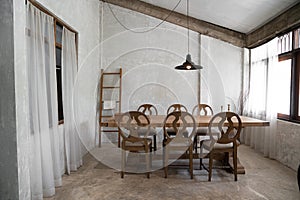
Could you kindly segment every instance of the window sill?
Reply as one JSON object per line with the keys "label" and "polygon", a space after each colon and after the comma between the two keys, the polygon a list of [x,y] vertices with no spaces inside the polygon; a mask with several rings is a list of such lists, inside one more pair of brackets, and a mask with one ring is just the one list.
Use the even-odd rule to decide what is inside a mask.
{"label": "window sill", "polygon": [[277,120],[282,120],[280,121],[288,122],[296,124],[300,124],[300,120],[291,119],[281,118],[277,118]]}

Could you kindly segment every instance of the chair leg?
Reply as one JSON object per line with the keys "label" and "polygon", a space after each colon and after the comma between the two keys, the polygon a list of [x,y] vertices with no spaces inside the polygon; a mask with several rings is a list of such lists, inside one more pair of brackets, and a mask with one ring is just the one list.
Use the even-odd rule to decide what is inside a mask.
{"label": "chair leg", "polygon": [[190,172],[191,179],[193,179],[193,144],[191,144],[189,148],[189,162],[190,170],[189,168]]}
{"label": "chair leg", "polygon": [[157,135],[153,135],[153,139],[154,145],[153,144],[154,148],[154,151],[158,150],[157,149],[156,136]]}
{"label": "chair leg", "polygon": [[200,170],[202,170],[203,162],[202,158],[203,154],[203,146],[202,148],[203,141],[200,141],[200,154],[199,152],[200,156],[199,154],[200,160]]}
{"label": "chair leg", "polygon": [[163,148],[163,158],[164,156],[163,160],[163,164],[165,177],[166,179],[168,175],[168,153],[167,148],[169,147],[165,146]]}
{"label": "chair leg", "polygon": [[151,152],[152,145],[150,143],[150,147],[147,145],[146,144],[145,151],[146,164],[147,178],[150,178],[150,168],[149,153],[149,148]]}
{"label": "chair leg", "polygon": [[196,155],[197,153],[197,147],[198,149],[197,142],[198,144],[197,138],[197,134],[194,138],[194,147]]}
{"label": "chair leg", "polygon": [[234,170],[234,180],[237,181],[237,147],[234,147],[233,156]]}
{"label": "chair leg", "polygon": [[121,178],[124,178],[125,165],[126,161],[126,152],[123,147],[123,143],[122,145],[122,156],[121,171]]}
{"label": "chair leg", "polygon": [[203,162],[201,157],[200,160],[200,170],[202,170],[202,167],[203,163],[201,162]]}
{"label": "chair leg", "polygon": [[212,154],[214,153],[212,152],[210,152],[209,159],[209,174],[208,181],[211,181],[212,171],[213,158]]}

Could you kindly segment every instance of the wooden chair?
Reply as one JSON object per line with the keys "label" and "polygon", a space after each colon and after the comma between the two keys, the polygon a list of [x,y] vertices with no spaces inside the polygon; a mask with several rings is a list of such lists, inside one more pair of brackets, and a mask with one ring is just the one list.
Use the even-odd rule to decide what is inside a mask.
{"label": "wooden chair", "polygon": [[[182,154],[188,152],[189,160],[189,166],[190,176],[193,180],[193,140],[196,130],[196,125],[194,117],[190,113],[181,111],[175,111],[168,114],[164,121],[164,125],[163,128],[165,140],[163,142],[163,163],[164,169],[165,177],[166,179],[168,175],[169,155],[174,152],[177,160]],[[167,126],[171,124],[175,133],[175,137],[170,136],[167,130]],[[188,131],[188,135],[184,134]]]}
{"label": "wooden chair", "polygon": [[[198,104],[193,108],[192,112],[193,116],[211,116],[213,115],[213,111],[211,107],[212,106],[210,106],[206,104]],[[208,128],[206,127],[198,127],[196,133],[194,140],[194,146],[195,152],[197,155],[198,143],[198,139],[200,136],[204,136],[207,135]],[[200,169],[202,169],[202,158],[200,158]],[[202,142],[201,140],[200,143]],[[201,147],[201,144],[200,145]]]}
{"label": "wooden chair", "polygon": [[137,110],[144,113],[144,114],[149,115],[157,115],[158,113],[158,112],[155,106],[151,104],[143,104],[139,106]]}
{"label": "wooden chair", "polygon": [[[203,148],[209,151],[208,158],[209,156],[209,174],[208,181],[211,181],[213,160],[218,153],[228,153],[226,154],[233,153],[234,175],[234,180],[237,181],[237,148],[239,143],[238,140],[242,127],[241,119],[238,114],[231,112],[222,112],[213,116],[209,123],[208,131],[209,137],[210,135],[210,140],[204,141],[202,145]],[[218,130],[218,134],[216,134],[216,129]]]}
{"label": "wooden chair", "polygon": [[183,105],[181,104],[172,104],[172,105],[168,107],[167,111],[167,115],[168,114],[175,111],[181,111],[188,112],[187,108]]}
{"label": "wooden chair", "polygon": [[[172,113],[170,112],[181,111],[188,112],[187,108],[184,105],[180,104],[173,104],[169,106],[167,110],[167,114]],[[168,128],[167,131],[170,136],[175,136],[176,134],[176,133],[173,128]],[[165,138],[164,139],[165,141]]]}
{"label": "wooden chair", "polygon": [[[157,110],[155,106],[151,104],[143,104],[138,107],[137,111],[139,111],[147,115],[156,115],[158,114]],[[156,128],[150,127],[150,131],[148,135],[148,136],[153,137],[153,150],[156,151],[157,149],[157,142],[156,138],[157,132],[155,129]],[[140,135],[144,135],[144,130],[141,130],[140,133]]]}
{"label": "wooden chair", "polygon": [[[135,152],[144,152],[145,154],[146,164],[147,178],[150,178],[150,162],[149,153],[152,148],[152,140],[148,138],[148,134],[150,131],[150,122],[148,117],[144,113],[136,111],[129,111],[116,118],[116,121],[118,125],[119,132],[122,138],[121,146],[122,150],[121,178],[123,178],[125,169],[126,157],[126,151]],[[138,133],[140,129],[147,130],[142,137]]]}

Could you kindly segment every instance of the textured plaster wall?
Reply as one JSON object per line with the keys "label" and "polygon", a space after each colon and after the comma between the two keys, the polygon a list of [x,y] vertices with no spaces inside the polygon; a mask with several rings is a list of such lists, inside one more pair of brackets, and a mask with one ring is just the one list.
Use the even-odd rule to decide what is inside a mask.
{"label": "textured plaster wall", "polygon": [[[198,72],[191,72],[177,71],[172,68],[177,65],[182,63],[187,52],[187,30],[181,27],[168,23],[164,23],[155,30],[144,33],[133,33],[125,29],[117,22],[107,4],[104,4],[103,29],[103,37],[104,43],[102,68],[110,67],[115,68],[122,66],[124,68],[123,91],[123,110],[134,109],[141,103],[148,102],[158,105],[160,113],[164,113],[167,106],[175,102],[180,102],[186,105],[190,111],[197,102],[198,98]],[[200,63],[205,67],[201,72],[201,101],[212,105],[215,110],[220,110],[221,105],[231,104],[231,109],[237,111],[238,102],[241,89],[242,71],[242,49],[221,41],[205,36],[200,37],[197,33],[190,31],[190,52],[195,63]],[[114,6],[111,7],[116,17],[127,27],[136,31],[143,31],[158,24],[160,20],[138,13]]]}
{"label": "textured plaster wall", "polygon": [[[136,33],[126,30],[117,22],[107,4],[104,4],[103,23],[103,35],[102,68],[110,70],[121,67],[123,68],[122,110],[135,110],[141,103],[150,103],[154,104],[158,107],[159,113],[165,113],[167,108],[170,104],[179,102],[185,104],[190,111],[197,102],[198,71],[186,72],[179,72],[174,70],[174,67],[182,63],[185,59],[187,52],[187,31],[183,28],[166,22],[154,30],[142,33]],[[115,6],[110,5],[117,18],[127,27],[135,31],[145,31],[161,22],[160,20],[135,12]],[[193,61],[199,64],[198,33],[190,32],[191,51]]]}
{"label": "textured plaster wall", "polygon": [[239,106],[239,100],[242,87],[242,79],[243,53],[243,49],[222,41],[206,36],[201,36],[201,46],[198,48],[201,48],[201,58],[202,64],[204,68],[201,72],[201,81],[202,101],[207,102],[211,105],[215,113],[221,111],[221,106],[223,106],[223,111],[227,110],[227,105],[230,104],[230,110],[235,112],[239,112],[238,108]]}
{"label": "textured plaster wall", "polygon": [[297,170],[300,163],[300,125],[298,124],[278,120],[277,125],[277,160],[295,170]]}

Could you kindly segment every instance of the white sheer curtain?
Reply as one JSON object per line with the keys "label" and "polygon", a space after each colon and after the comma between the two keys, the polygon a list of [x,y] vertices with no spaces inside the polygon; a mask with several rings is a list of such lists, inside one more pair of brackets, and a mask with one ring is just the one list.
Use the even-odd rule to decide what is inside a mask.
{"label": "white sheer curtain", "polygon": [[276,158],[277,148],[276,150],[277,110],[278,100],[276,91],[280,74],[278,74],[276,69],[278,65],[277,48],[277,39],[274,39],[266,44],[251,50],[250,80],[250,89],[249,96],[246,102],[245,110],[244,114],[255,118],[267,120],[270,122],[270,127],[258,127],[246,128],[241,136],[241,140],[246,144],[263,153],[265,157]]}
{"label": "white sheer curtain", "polygon": [[73,101],[74,95],[73,96],[74,90],[74,85],[77,72],[76,46],[75,34],[64,27],[62,37],[62,94],[63,98],[64,120],[64,134],[65,142],[66,160],[66,164],[67,172],[70,173],[70,171],[76,171],[78,167],[82,166],[82,149],[81,145],[77,131],[75,122],[74,117]]}
{"label": "white sheer curtain", "polygon": [[28,2],[27,11],[27,61],[29,97],[29,102],[30,134],[29,138],[30,144],[30,172],[31,194],[32,199],[43,199],[43,197],[51,196],[55,194],[55,186],[60,186],[62,183],[61,178],[59,146],[58,125],[57,91],[56,82],[55,50],[54,45],[53,18],[43,13]]}

